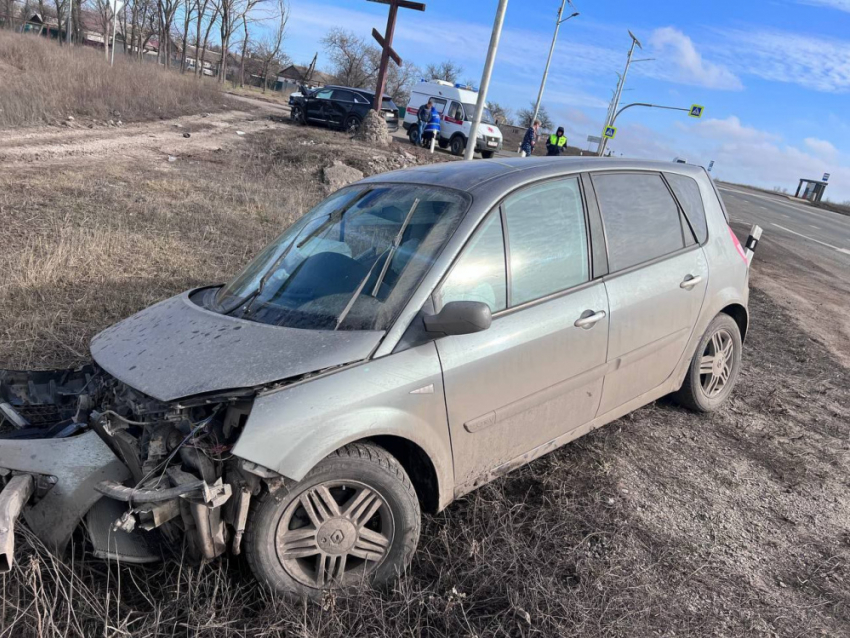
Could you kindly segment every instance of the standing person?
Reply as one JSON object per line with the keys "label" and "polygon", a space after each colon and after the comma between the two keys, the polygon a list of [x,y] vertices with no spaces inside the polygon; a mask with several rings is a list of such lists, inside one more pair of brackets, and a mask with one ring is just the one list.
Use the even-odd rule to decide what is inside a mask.
{"label": "standing person", "polygon": [[441,130],[441,118],[439,112],[429,99],[429,104],[431,104],[430,115],[424,129],[424,136],[429,144],[431,139],[437,139]]}
{"label": "standing person", "polygon": [[567,139],[564,133],[564,127],[558,127],[556,133],[550,135],[546,143],[547,149],[547,156],[560,156],[566,152]]}
{"label": "standing person", "polygon": [[535,120],[532,125],[532,126],[527,129],[520,148],[520,156],[523,157],[530,156],[533,152],[537,139],[538,131],[541,125],[540,120]]}
{"label": "standing person", "polygon": [[433,106],[433,101],[429,98],[428,102],[420,107],[417,116],[418,136],[417,143],[421,143],[423,133],[427,124],[430,119],[430,113]]}

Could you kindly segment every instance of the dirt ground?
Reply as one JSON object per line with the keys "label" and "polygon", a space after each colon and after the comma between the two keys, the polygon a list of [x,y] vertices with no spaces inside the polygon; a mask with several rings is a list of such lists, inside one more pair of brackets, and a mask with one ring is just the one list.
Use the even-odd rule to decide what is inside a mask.
{"label": "dirt ground", "polygon": [[[59,562],[29,541],[14,572],[3,579],[0,636],[285,636],[289,637],[694,636],[849,636],[850,632],[850,383],[842,340],[813,332],[805,297],[793,293],[799,286],[828,284],[784,263],[781,251],[756,256],[743,374],[729,404],[712,415],[695,415],[666,400],[658,401],[476,491],[425,522],[420,546],[409,574],[389,591],[331,595],[320,605],[280,600],[254,583],[242,561],[233,558],[196,569],[176,559],[159,566],[135,568],[103,564],[89,557],[81,540],[74,545],[74,561]],[[231,112],[111,129],[0,132],[0,216],[6,249],[0,255],[0,367],[49,367],[84,361],[90,336],[133,311],[185,288],[227,278],[268,240],[325,194],[320,170],[337,158],[368,174],[430,159],[401,144],[382,152],[355,146],[342,134],[276,123],[260,112]],[[822,311],[830,316],[848,308],[848,296],[840,288]]]}

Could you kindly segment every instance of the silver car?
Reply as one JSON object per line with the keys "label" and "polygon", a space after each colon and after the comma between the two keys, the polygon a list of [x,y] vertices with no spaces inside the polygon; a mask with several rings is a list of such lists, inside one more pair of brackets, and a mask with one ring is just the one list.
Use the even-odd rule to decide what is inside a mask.
{"label": "silver car", "polygon": [[165,550],[185,544],[198,562],[244,552],[256,576],[280,592],[311,596],[329,587],[391,581],[410,561],[420,534],[420,511],[435,512],[488,481],[669,393],[694,411],[714,411],[729,397],[738,376],[748,321],[748,271],[759,228],[742,247],[731,230],[720,198],[705,170],[692,165],[635,161],[533,158],[433,165],[371,177],[334,193],[281,235],[227,284],[192,290],[149,307],[96,336],[91,344],[93,363],[75,371],[0,373],[0,481],[0,570],[12,568],[14,523],[19,514],[47,545],[62,552],[80,521],[85,521],[95,555],[139,563],[161,559]]}

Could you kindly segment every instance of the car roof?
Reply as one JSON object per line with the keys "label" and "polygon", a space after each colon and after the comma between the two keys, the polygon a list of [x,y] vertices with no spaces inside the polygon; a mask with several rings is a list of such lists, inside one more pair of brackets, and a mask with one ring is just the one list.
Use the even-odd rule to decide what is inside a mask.
{"label": "car roof", "polygon": [[541,157],[521,158],[517,157],[470,161],[451,161],[408,168],[371,176],[362,183],[391,182],[414,183],[447,187],[472,193],[488,190],[503,189],[549,177],[578,172],[594,171],[635,170],[665,171],[685,174],[695,178],[704,174],[704,170],[698,166],[662,161],[591,157]]}
{"label": "car roof", "polygon": [[[365,95],[374,96],[376,92],[367,89],[357,88],[339,85],[325,85],[322,89],[336,89],[347,90],[357,92]],[[391,99],[391,96],[385,93],[384,96],[385,99]]]}

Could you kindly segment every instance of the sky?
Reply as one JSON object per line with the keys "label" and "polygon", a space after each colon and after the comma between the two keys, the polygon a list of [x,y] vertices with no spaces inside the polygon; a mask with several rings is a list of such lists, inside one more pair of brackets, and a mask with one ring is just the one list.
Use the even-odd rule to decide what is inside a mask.
{"label": "sky", "polygon": [[[687,113],[635,107],[619,116],[617,137],[608,145],[616,155],[667,160],[679,157],[703,166],[715,160],[714,175],[722,180],[795,191],[800,177],[818,179],[830,172],[826,198],[840,202],[850,200],[850,0],[640,0],[573,0],[574,10],[581,15],[562,24],[543,101],[556,125],[564,125],[571,145],[588,148],[587,135],[599,135],[618,75],[625,65],[632,30],[643,46],[634,57],[655,59],[632,65],[621,103],[642,102],[681,107],[700,104],[706,107],[702,119],[688,118]],[[426,0],[426,12],[400,10],[394,45],[400,56],[420,67],[450,58],[464,67],[463,79],[474,79],[479,84],[498,0]],[[537,95],[561,0],[509,0],[488,98],[514,110],[528,106]],[[385,31],[387,6],[365,0],[290,0],[291,13],[284,49],[296,63],[308,63],[318,51],[320,70],[330,66],[320,40],[330,28],[339,26],[369,39],[372,27]]]}

